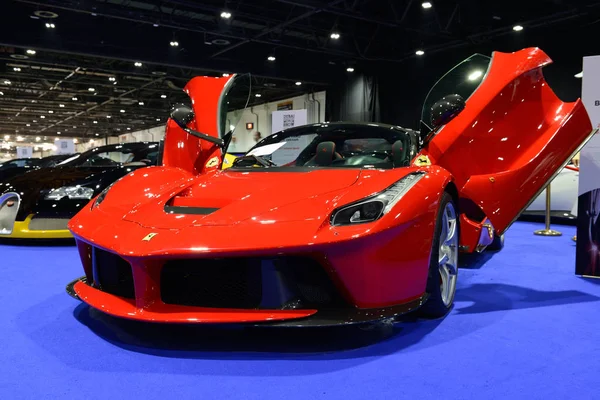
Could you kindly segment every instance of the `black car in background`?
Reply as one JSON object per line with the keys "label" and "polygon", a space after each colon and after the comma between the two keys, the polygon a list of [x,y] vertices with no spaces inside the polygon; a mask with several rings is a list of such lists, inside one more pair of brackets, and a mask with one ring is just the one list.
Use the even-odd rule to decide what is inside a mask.
{"label": "black car in background", "polygon": [[55,167],[38,169],[0,182],[0,238],[31,239],[55,239],[72,237],[67,228],[68,221],[73,216],[94,197],[111,184],[133,170],[158,164],[159,144],[154,142],[131,143],[110,145],[95,148],[78,155],[74,155]]}
{"label": "black car in background", "polygon": [[41,168],[46,168],[53,167],[73,156],[73,154],[67,155],[54,155],[41,158],[25,158],[9,160],[4,162],[0,162],[0,182],[9,178],[26,173],[27,172]]}

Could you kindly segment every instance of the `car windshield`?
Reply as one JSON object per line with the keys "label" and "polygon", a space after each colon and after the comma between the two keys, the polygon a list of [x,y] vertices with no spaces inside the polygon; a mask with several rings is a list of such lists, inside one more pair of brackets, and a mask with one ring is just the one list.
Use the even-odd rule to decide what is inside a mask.
{"label": "car windshield", "polygon": [[279,132],[263,139],[243,156],[234,161],[233,168],[254,167],[262,165],[268,167],[291,168],[391,168],[408,165],[417,148],[416,142],[406,130],[396,127],[374,124],[346,124],[340,123],[328,124],[307,125]]}

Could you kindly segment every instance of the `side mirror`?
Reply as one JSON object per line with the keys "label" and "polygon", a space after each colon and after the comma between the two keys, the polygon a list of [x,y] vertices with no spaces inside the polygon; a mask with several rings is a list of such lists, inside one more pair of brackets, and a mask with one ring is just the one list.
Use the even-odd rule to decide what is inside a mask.
{"label": "side mirror", "polygon": [[172,106],[170,114],[171,119],[173,119],[180,127],[185,129],[189,123],[193,120],[194,116],[194,112],[189,106],[182,104],[176,104]]}
{"label": "side mirror", "polygon": [[465,101],[461,95],[453,94],[444,97],[435,103],[434,104],[431,109],[431,122],[434,128],[437,128],[448,123],[458,115],[465,107]]}

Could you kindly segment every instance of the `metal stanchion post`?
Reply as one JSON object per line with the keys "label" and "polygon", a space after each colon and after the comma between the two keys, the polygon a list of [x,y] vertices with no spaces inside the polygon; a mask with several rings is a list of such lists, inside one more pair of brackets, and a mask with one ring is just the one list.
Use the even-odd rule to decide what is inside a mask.
{"label": "metal stanchion post", "polygon": [[548,236],[561,236],[562,234],[561,232],[554,230],[550,229],[551,207],[551,186],[549,183],[546,188],[546,199],[545,222],[545,229],[533,231],[535,235]]}

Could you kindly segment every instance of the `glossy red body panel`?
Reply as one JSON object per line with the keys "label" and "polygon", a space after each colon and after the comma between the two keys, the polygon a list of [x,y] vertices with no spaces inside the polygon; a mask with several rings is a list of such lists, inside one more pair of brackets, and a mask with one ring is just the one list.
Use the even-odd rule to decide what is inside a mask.
{"label": "glossy red body panel", "polygon": [[542,50],[535,48],[512,53],[494,53],[493,60],[486,77],[477,90],[468,100],[465,109],[433,138],[425,150],[432,162],[451,172],[459,189],[460,196],[473,200],[484,212],[498,232],[502,233],[537,192],[542,189],[557,170],[566,163],[592,130],[589,118],[581,102],[567,103],[561,101],[553,92],[544,79],[541,68],[552,61]]}
{"label": "glossy red body panel", "polygon": [[[360,169],[318,169],[308,172],[209,170],[203,166],[215,153],[213,146],[190,137],[172,123],[168,124],[165,166],[137,170],[116,183],[98,207],[87,207],[71,220],[69,227],[77,240],[87,274],[86,255],[93,246],[119,255],[132,266],[135,300],[120,298],[79,282],[73,288],[82,300],[103,311],[120,317],[159,322],[252,322],[300,318],[318,314],[318,310],[269,310],[211,309],[163,304],[160,295],[160,271],[166,261],[181,259],[272,257],[282,255],[299,255],[318,261],[346,301],[356,308],[378,308],[408,303],[424,295],[435,224],[440,198],[449,185],[455,185],[459,196],[484,210],[480,219],[473,220],[461,215],[461,243],[472,251],[491,242],[490,232],[485,226],[491,223],[502,232],[522,207],[584,140],[591,127],[579,102],[571,104],[561,103],[545,84],[539,68],[550,60],[540,50],[530,49],[512,54],[496,53],[487,77],[468,102],[465,110],[438,133],[422,152],[430,157],[432,165],[384,170]],[[348,226],[331,226],[330,218],[334,209],[380,192],[415,170],[426,173],[387,214],[375,222]],[[194,104],[196,115],[209,115],[203,126],[195,125],[196,130],[218,135],[217,101],[227,81],[214,78],[196,78],[188,86]],[[203,207],[217,210],[203,215],[166,213],[165,206]]]}

